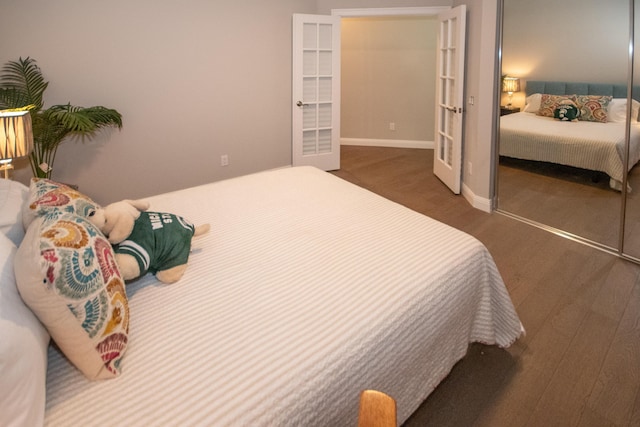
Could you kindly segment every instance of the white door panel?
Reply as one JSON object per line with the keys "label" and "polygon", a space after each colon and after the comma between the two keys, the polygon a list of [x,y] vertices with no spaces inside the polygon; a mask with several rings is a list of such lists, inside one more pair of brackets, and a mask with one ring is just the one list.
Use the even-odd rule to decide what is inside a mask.
{"label": "white door panel", "polygon": [[335,170],[340,168],[340,17],[302,14],[293,14],[292,126],[293,131],[292,140],[292,161],[294,166],[305,165],[312,165],[325,170]]}
{"label": "white door panel", "polygon": [[461,180],[464,91],[466,6],[461,5],[439,15],[439,27],[437,41],[437,72],[436,125],[434,160],[434,173],[441,180],[456,194],[460,194]]}

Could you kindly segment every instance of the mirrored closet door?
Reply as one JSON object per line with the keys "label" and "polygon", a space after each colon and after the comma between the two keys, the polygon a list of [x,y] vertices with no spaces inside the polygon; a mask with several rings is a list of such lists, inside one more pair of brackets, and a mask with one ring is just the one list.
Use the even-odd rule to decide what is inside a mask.
{"label": "mirrored closet door", "polygon": [[498,122],[498,157],[496,174],[497,206],[499,211],[542,227],[608,250],[640,259],[640,166],[633,167],[640,159],[640,125],[637,120],[640,95],[640,90],[627,90],[640,80],[640,61],[632,67],[633,2],[638,0],[614,0],[609,2],[574,0],[556,1],[502,0],[501,75],[501,104]]}

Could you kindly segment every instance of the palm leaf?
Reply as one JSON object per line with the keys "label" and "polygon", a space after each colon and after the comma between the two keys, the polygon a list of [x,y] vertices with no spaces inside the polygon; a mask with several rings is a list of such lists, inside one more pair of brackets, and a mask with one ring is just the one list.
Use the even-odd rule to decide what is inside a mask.
{"label": "palm leaf", "polygon": [[99,106],[85,108],[67,104],[65,105],[58,105],[50,107],[47,111],[54,119],[61,122],[69,132],[84,134],[92,133],[96,130],[106,126],[113,126],[122,127],[122,116],[115,110]]}
{"label": "palm leaf", "polygon": [[0,88],[0,109],[5,109],[16,108],[20,106],[28,104],[29,102],[28,96],[23,92],[19,91],[14,88]]}
{"label": "palm leaf", "polygon": [[[6,63],[2,69],[2,74],[0,77],[0,91],[4,92],[2,96],[2,102],[7,104],[6,107],[11,108],[15,108],[30,104],[36,105],[35,111],[41,110],[43,103],[43,94],[49,84],[44,79],[40,69],[36,64],[34,59],[28,57],[25,59],[19,58],[19,61],[10,61]],[[21,105],[15,103],[22,103]]]}
{"label": "palm leaf", "polygon": [[39,149],[43,151],[54,150],[62,141],[69,131],[63,123],[47,111],[44,111],[38,114],[32,114],[32,126],[34,138],[34,143],[35,149]]}

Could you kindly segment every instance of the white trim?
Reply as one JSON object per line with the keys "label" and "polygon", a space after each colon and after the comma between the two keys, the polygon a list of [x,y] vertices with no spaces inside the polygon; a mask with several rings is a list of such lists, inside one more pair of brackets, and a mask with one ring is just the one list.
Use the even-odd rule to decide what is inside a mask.
{"label": "white trim", "polygon": [[359,138],[341,138],[340,143],[342,145],[365,146],[387,147],[404,148],[433,149],[435,144],[434,141],[406,140],[377,139]]}
{"label": "white trim", "polygon": [[432,16],[451,9],[451,6],[441,6],[437,7],[407,7],[385,8],[364,8],[342,9],[332,9],[330,14],[344,17],[358,17],[381,16],[405,16],[409,15],[420,16]]}
{"label": "white trim", "polygon": [[462,194],[465,199],[470,203],[472,207],[490,213],[492,212],[492,208],[491,199],[483,198],[478,196],[474,194],[470,188],[463,182],[462,185]]}

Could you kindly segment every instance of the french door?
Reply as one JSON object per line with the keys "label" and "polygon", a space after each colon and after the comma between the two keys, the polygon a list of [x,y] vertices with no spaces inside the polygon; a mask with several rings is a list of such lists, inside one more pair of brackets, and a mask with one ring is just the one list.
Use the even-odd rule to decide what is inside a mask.
{"label": "french door", "polygon": [[324,170],[335,170],[340,168],[340,17],[302,14],[293,14],[292,126],[292,162],[294,166],[312,165]]}
{"label": "french door", "polygon": [[437,69],[436,122],[434,164],[434,174],[456,194],[460,193],[461,181],[462,149],[464,92],[464,83],[466,12],[466,5],[461,5],[450,10],[439,14],[439,26],[437,38]]}

